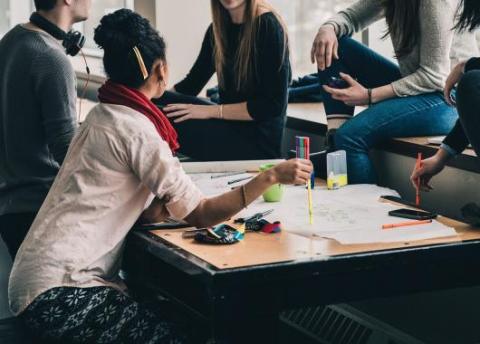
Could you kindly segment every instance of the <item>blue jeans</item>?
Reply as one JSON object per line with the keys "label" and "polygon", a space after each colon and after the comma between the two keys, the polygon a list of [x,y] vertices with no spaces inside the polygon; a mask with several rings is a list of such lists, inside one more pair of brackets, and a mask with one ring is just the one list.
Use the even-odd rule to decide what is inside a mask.
{"label": "blue jeans", "polygon": [[[336,149],[345,150],[347,154],[349,181],[354,184],[363,183],[377,183],[377,178],[374,167],[369,157],[369,152],[375,145],[395,137],[428,136],[445,135],[452,129],[458,116],[455,108],[451,107],[444,101],[442,93],[437,92],[407,97],[389,99],[373,105],[353,118],[354,108],[332,98],[322,88],[322,94],[327,115],[348,115],[353,117],[338,129],[335,138]],[[362,85],[368,88],[373,88],[389,84],[402,77],[397,65],[358,42],[348,37],[339,40],[339,51],[340,59],[334,62],[332,66],[319,74],[320,83],[324,85],[331,76],[338,76],[339,72],[347,73],[358,80]]]}

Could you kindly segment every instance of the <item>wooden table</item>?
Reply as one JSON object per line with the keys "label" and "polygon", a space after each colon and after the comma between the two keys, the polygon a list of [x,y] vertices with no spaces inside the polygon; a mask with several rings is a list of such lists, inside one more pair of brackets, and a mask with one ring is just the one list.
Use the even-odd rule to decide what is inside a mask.
{"label": "wooden table", "polygon": [[458,222],[443,218],[444,222],[456,228],[459,237],[407,243],[364,245],[341,245],[332,240],[300,238],[285,232],[267,237],[256,233],[248,234],[244,242],[232,246],[212,247],[194,247],[192,243],[181,242],[179,231],[149,232],[133,232],[129,238],[126,249],[124,268],[131,283],[168,296],[210,327],[218,342],[247,343],[279,343],[278,332],[278,315],[283,310],[297,307],[323,305],[426,291],[478,285],[480,281],[479,267],[480,257],[480,231]]}

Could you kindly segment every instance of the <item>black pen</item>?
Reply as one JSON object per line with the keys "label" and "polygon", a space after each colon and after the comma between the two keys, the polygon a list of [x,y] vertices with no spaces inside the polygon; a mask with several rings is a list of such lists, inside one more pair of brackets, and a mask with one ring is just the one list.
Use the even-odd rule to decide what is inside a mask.
{"label": "black pen", "polygon": [[253,176],[249,176],[249,177],[242,178],[234,180],[228,182],[228,185],[234,184],[239,182],[247,180],[253,178]]}
{"label": "black pen", "polygon": [[232,173],[228,173],[217,175],[213,175],[212,174],[211,179],[215,179],[219,178],[228,177],[244,174],[246,172],[230,172]]}

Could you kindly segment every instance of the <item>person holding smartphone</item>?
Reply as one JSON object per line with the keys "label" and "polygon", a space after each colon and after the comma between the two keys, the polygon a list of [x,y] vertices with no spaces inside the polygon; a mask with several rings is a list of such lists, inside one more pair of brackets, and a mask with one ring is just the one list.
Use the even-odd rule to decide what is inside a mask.
{"label": "person holding smartphone", "polygon": [[[472,47],[477,47],[473,32],[456,32],[452,30],[460,0],[360,0],[331,19],[321,26],[312,47],[312,62],[317,62],[328,121],[330,142],[334,148],[346,150],[349,170],[349,180],[353,183],[377,183],[376,171],[369,157],[370,148],[393,137],[444,135],[452,129],[457,118],[456,110],[443,99],[442,92],[452,64],[472,56]],[[363,30],[382,18],[386,19],[389,34],[392,40],[398,65],[351,38],[352,34]],[[327,85],[332,76],[341,78],[347,82],[347,88],[334,88]],[[353,118],[355,106],[369,107]]]}
{"label": "person holding smartphone", "polygon": [[[422,161],[421,167],[416,168],[411,175],[411,180],[415,187],[419,179],[420,181],[420,187],[425,191],[429,191],[433,189],[430,183],[432,177],[436,175],[442,171],[449,160],[462,152],[470,143],[478,156],[480,156],[480,118],[479,114],[480,104],[480,58],[470,58],[468,61],[459,63],[453,70],[447,80],[444,95],[446,102],[452,106],[456,106],[459,114],[459,119],[453,129],[445,139],[437,153],[433,156]],[[463,0],[463,8],[459,16],[459,21],[455,27],[458,31],[468,31],[472,32],[480,26],[480,3],[475,0]],[[452,91],[457,84],[456,93]]]}

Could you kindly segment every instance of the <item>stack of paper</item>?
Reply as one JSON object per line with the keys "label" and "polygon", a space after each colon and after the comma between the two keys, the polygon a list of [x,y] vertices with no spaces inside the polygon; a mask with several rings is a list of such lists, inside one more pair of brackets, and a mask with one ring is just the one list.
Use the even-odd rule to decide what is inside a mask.
{"label": "stack of paper", "polygon": [[[397,228],[389,230],[383,230],[382,225],[391,223],[404,222],[404,219],[389,216],[388,212],[399,207],[387,203],[379,202],[380,196],[385,195],[399,196],[395,191],[373,185],[350,185],[335,191],[317,187],[313,191],[313,225],[309,224],[307,193],[305,186],[286,186],[283,201],[276,203],[266,203],[260,198],[237,216],[246,216],[259,212],[274,209],[273,213],[266,218],[271,221],[280,221],[286,230],[307,237],[319,237],[333,239],[343,244],[355,244],[397,242],[406,242],[452,236],[456,235],[455,230],[435,221],[430,224]],[[196,173],[191,175],[192,179],[207,196],[214,196],[231,190],[231,185],[227,182],[232,179],[240,179],[250,174],[242,174],[220,178],[210,178],[219,175],[210,173]],[[240,168],[233,165],[228,168],[232,171],[243,171],[244,165]],[[240,185],[249,181],[246,181],[234,185]],[[199,171],[197,167],[194,171]]]}
{"label": "stack of paper", "polygon": [[315,189],[313,194],[314,200],[314,225],[308,225],[308,211],[304,187],[286,187],[286,200],[278,205],[278,213],[289,215],[282,221],[288,231],[309,237],[314,236],[333,239],[343,244],[354,244],[396,242],[404,242],[452,236],[456,235],[455,230],[435,221],[430,224],[397,228],[389,230],[382,229],[382,225],[393,223],[402,222],[406,220],[389,216],[388,212],[399,207],[388,203],[379,202],[380,196],[385,195],[399,196],[395,191],[372,185],[352,185],[337,190]]}

